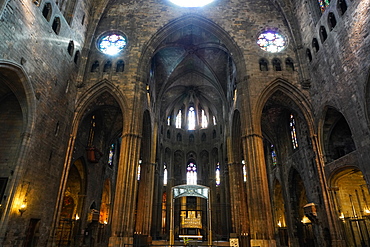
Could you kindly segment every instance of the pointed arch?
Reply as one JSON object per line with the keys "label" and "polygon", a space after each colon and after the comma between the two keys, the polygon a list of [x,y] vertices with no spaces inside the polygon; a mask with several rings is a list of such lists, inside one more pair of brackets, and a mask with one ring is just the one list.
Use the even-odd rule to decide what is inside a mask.
{"label": "pointed arch", "polygon": [[[78,124],[81,120],[87,109],[86,109],[89,105],[92,102],[98,97],[103,94],[106,93],[110,94],[115,100],[118,104],[122,112],[124,112],[124,109],[128,109],[128,106],[126,98],[121,92],[114,84],[107,80],[102,80],[94,85],[90,88],[81,96],[77,102],[75,111],[76,113],[72,123],[73,129],[72,133],[76,134],[77,128],[78,128]],[[123,115],[123,122],[125,122],[125,115]]]}
{"label": "pointed arch", "polygon": [[[16,189],[23,171],[23,166],[29,165],[28,160],[25,156],[28,150],[32,145],[29,143],[35,126],[36,118],[36,99],[34,90],[27,74],[21,65],[7,60],[0,59],[0,103],[4,103],[11,107],[0,110],[0,119],[7,119],[7,124],[13,127],[14,132],[9,132],[9,129],[0,130],[0,134],[7,133],[11,135],[10,142],[7,143],[8,147],[3,145],[2,154],[4,159],[9,157],[8,163],[5,169],[9,169],[14,171],[12,179],[8,180],[4,192],[8,196],[0,199],[3,209],[3,213],[0,222],[0,228],[5,230],[11,211],[11,205],[17,203],[15,199],[17,193]],[[12,117],[8,120],[9,112],[12,111]],[[0,167],[4,173],[4,167]]]}
{"label": "pointed arch", "polygon": [[262,115],[263,109],[266,103],[273,94],[279,91],[288,97],[294,102],[295,102],[298,109],[303,115],[310,131],[310,135],[314,133],[314,126],[311,108],[311,104],[306,97],[300,90],[290,83],[283,79],[279,78],[270,83],[262,92],[252,112],[256,112],[257,115],[253,124],[255,124],[255,130],[261,131],[260,127],[261,125]]}

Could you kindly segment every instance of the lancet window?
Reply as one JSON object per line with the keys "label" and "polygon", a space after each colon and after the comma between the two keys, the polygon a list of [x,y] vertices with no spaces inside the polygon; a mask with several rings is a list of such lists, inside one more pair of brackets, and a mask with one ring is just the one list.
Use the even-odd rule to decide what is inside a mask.
{"label": "lancet window", "polygon": [[197,169],[196,164],[195,164],[191,162],[190,162],[187,167],[187,184],[190,185],[196,185],[197,183]]}
{"label": "lancet window", "polygon": [[296,126],[295,119],[292,113],[290,116],[290,124],[289,122],[290,128],[291,139],[292,141],[293,149],[297,149],[298,148],[298,144],[296,130]]}

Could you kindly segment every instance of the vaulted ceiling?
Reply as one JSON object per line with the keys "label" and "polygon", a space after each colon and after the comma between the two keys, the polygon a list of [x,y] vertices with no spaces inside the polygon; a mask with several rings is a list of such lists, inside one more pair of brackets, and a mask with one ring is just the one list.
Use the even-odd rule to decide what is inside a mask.
{"label": "vaulted ceiling", "polygon": [[178,30],[167,37],[158,48],[152,60],[152,67],[156,90],[156,96],[161,105],[161,114],[168,114],[174,109],[179,109],[182,105],[199,104],[204,108],[210,109],[214,115],[221,114],[220,110],[224,108],[229,90],[230,90],[235,71],[232,60],[227,49],[218,38],[208,31],[198,26],[191,24]]}

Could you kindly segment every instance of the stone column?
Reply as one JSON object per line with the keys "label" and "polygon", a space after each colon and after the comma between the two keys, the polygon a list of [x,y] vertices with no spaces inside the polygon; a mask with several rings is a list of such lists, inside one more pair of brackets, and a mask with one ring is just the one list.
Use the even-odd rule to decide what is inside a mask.
{"label": "stone column", "polygon": [[249,134],[243,138],[243,148],[246,159],[247,175],[247,194],[250,225],[250,232],[251,246],[269,247],[277,246],[274,237],[273,219],[268,184],[268,180],[264,156],[263,141],[263,136],[256,134]]}
{"label": "stone column", "polygon": [[133,238],[137,191],[137,170],[139,158],[141,138],[138,134],[130,133],[125,133],[122,137],[122,141],[119,161],[114,204],[113,208],[111,230],[112,228],[112,236],[110,237],[109,244],[110,247],[116,246],[122,247],[126,244],[133,244]]}
{"label": "stone column", "polygon": [[150,232],[151,220],[153,203],[154,185],[154,180],[155,164],[152,164],[144,162],[141,166],[141,176],[139,184],[138,197],[137,213],[135,231],[136,234],[145,236],[149,238]]}
{"label": "stone column", "polygon": [[[242,164],[233,162],[235,163],[228,164],[229,175],[230,193],[231,210],[232,218],[232,230],[238,237],[245,236],[249,228],[248,224],[249,220],[248,219],[247,202],[245,190],[245,186],[243,180],[243,175],[242,170],[243,172]],[[243,247],[246,245],[239,245]]]}

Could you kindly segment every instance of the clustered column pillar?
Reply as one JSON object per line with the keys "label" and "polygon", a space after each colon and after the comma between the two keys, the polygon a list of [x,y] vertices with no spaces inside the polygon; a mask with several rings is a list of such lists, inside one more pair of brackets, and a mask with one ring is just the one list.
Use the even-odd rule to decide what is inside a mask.
{"label": "clustered column pillar", "polygon": [[276,242],[274,238],[273,221],[268,183],[268,180],[264,156],[263,143],[263,139],[261,135],[254,134],[250,134],[243,138],[244,146],[244,153],[246,154],[247,180],[247,191],[248,207],[250,218],[250,232],[251,246],[271,247],[276,246]]}
{"label": "clustered column pillar", "polygon": [[122,247],[126,244],[133,244],[133,239],[135,215],[137,190],[137,171],[140,149],[141,137],[137,134],[127,133],[122,136],[122,141],[118,171],[114,205],[113,209],[112,224],[112,235],[109,242],[110,247],[117,246]]}
{"label": "clustered column pillar", "polygon": [[[235,163],[228,164],[230,189],[231,212],[232,216],[232,228],[234,233],[238,236],[240,240],[243,240],[248,232],[248,214],[247,209],[245,187],[243,181],[243,175],[242,170],[243,172],[242,164],[233,162]],[[244,241],[240,241],[240,246],[245,247],[247,243]]]}

